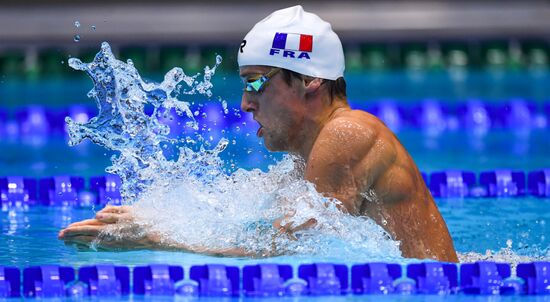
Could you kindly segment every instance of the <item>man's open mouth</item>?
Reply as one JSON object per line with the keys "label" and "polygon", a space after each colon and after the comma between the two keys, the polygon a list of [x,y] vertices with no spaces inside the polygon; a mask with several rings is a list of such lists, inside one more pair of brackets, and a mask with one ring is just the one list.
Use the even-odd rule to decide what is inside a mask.
{"label": "man's open mouth", "polygon": [[253,119],[258,123],[259,127],[256,134],[258,138],[259,137],[262,137],[263,135],[263,127],[264,129],[263,125],[258,121],[259,120]]}
{"label": "man's open mouth", "polygon": [[257,131],[257,137],[262,137],[263,135],[263,127],[260,123],[260,126]]}

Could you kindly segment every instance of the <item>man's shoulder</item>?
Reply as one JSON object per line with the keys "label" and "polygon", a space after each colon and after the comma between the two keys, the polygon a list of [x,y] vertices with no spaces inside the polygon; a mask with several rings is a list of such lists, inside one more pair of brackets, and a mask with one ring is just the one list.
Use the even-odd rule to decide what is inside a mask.
{"label": "man's shoulder", "polygon": [[332,149],[336,149],[340,152],[345,153],[359,153],[367,151],[376,141],[380,133],[382,125],[377,118],[364,111],[356,110],[349,110],[341,112],[327,123],[323,128],[319,134],[318,143],[324,147],[328,147]]}
{"label": "man's shoulder", "polygon": [[344,138],[350,135],[354,137],[359,136],[367,139],[369,138],[373,138],[382,130],[383,124],[378,118],[367,112],[360,110],[348,110],[340,113],[327,123],[323,129],[324,135],[331,136],[336,136]]}

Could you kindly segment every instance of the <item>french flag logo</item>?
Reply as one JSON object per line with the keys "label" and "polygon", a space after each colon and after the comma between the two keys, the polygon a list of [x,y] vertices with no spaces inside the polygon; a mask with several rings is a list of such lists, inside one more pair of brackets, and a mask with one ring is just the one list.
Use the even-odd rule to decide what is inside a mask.
{"label": "french flag logo", "polygon": [[311,35],[291,33],[276,33],[273,41],[272,48],[276,49],[291,50],[305,52],[312,52],[313,40],[313,36]]}

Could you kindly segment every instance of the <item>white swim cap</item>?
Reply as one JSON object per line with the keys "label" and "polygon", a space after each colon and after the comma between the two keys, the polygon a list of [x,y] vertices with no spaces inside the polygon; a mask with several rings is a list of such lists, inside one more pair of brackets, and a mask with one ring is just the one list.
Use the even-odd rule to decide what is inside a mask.
{"label": "white swim cap", "polygon": [[263,65],[284,68],[301,74],[318,78],[333,80],[343,76],[345,66],[343,50],[341,42],[329,23],[324,21],[315,14],[305,12],[300,5],[276,11],[256,24],[246,36],[242,42],[238,52],[238,66]]}

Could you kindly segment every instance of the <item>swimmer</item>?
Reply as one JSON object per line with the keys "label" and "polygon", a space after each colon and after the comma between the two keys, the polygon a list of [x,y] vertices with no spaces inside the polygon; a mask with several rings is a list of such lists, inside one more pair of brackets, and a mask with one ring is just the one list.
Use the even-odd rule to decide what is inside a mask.
{"label": "swimmer", "polygon": [[[244,85],[241,108],[252,115],[259,125],[257,136],[263,139],[267,150],[288,152],[303,158],[306,164],[304,176],[322,195],[335,198],[342,202],[341,210],[351,215],[368,216],[384,228],[393,239],[400,241],[400,248],[404,257],[454,262],[458,260],[448,229],[414,161],[393,133],[376,117],[364,111],[351,109],[346,98],[346,84],[344,80],[344,57],[341,42],[329,24],[314,14],[305,12],[300,5],[276,11],[256,24],[243,40],[238,50],[238,62]],[[131,223],[116,238],[105,234],[105,228],[122,222],[132,222],[132,208],[109,206],[97,213],[95,218],[71,224],[59,233],[59,238],[67,243],[86,248],[98,239],[99,249],[142,249],[183,250],[201,253],[231,256],[255,256],[238,249],[215,250],[162,241],[158,235],[134,230]],[[279,218],[273,226],[290,237],[295,232],[312,226],[317,222],[312,219],[301,225],[283,224]]]}

